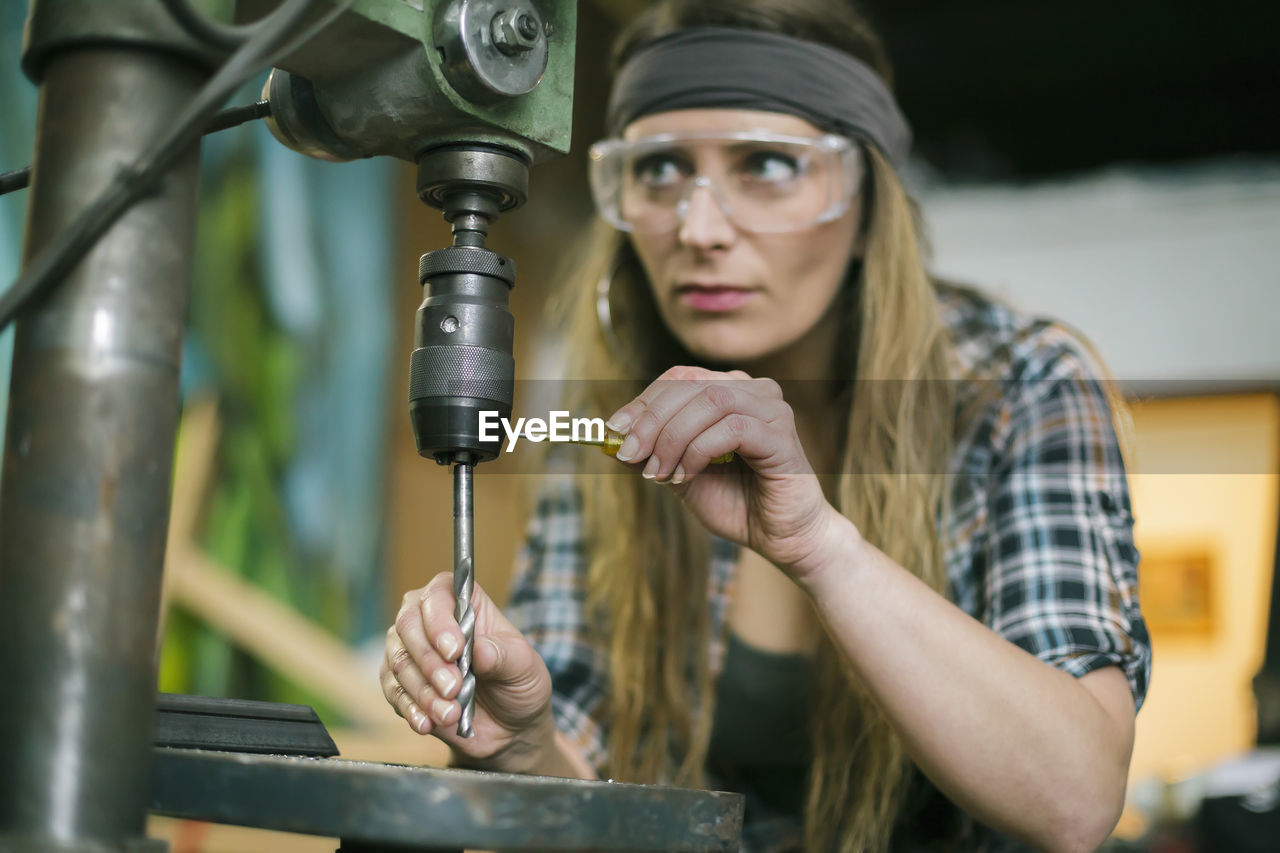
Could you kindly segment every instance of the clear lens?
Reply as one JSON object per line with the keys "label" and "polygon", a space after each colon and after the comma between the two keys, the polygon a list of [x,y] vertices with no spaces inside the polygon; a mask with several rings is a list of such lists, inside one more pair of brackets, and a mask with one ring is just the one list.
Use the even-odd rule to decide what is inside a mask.
{"label": "clear lens", "polygon": [[620,230],[660,233],[679,227],[695,191],[710,192],[726,215],[737,227],[756,232],[777,232],[801,229],[842,216],[857,191],[860,175],[857,150],[848,139],[832,135],[810,138],[756,132],[735,134],[673,134],[630,140],[606,140],[593,145],[589,154],[591,186],[600,215]]}

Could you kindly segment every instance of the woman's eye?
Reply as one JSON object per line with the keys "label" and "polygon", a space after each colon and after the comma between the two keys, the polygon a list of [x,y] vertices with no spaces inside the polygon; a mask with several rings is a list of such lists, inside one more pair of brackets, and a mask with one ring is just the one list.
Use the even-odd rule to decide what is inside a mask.
{"label": "woman's eye", "polygon": [[634,176],[638,181],[651,186],[665,186],[677,183],[684,179],[688,170],[678,161],[669,154],[652,154],[640,158],[633,164],[632,171]]}
{"label": "woman's eye", "polygon": [[749,154],[742,163],[743,176],[753,180],[771,183],[783,183],[799,177],[802,171],[802,165],[796,157],[784,153],[772,151],[762,151]]}

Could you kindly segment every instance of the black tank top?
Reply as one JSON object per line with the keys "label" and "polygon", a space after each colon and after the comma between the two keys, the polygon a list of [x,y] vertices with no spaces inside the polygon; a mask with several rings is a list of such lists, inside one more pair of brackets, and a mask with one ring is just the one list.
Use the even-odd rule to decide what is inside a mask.
{"label": "black tank top", "polygon": [[749,645],[730,632],[723,668],[718,683],[713,726],[708,755],[709,766],[732,790],[752,793],[778,810],[799,816],[803,810],[807,774],[812,759],[808,728],[809,700],[813,667],[811,657],[798,653],[771,653]]}

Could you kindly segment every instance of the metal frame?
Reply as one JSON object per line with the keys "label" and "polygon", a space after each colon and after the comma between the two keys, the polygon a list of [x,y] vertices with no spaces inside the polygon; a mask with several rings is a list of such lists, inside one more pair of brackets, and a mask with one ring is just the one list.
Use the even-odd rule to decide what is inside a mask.
{"label": "metal frame", "polygon": [[344,850],[353,845],[398,845],[417,850],[475,848],[508,850],[619,851],[737,851],[743,809],[741,795],[672,788],[435,768],[416,768],[345,760],[224,753],[177,749],[157,749],[151,794],[151,810],[164,815],[342,838]]}

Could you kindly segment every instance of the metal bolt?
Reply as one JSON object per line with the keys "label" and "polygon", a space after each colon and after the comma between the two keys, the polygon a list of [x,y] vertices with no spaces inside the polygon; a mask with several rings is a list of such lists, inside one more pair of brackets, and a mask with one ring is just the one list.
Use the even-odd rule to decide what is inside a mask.
{"label": "metal bolt", "polygon": [[494,45],[505,55],[512,55],[532,50],[538,45],[540,33],[539,23],[537,17],[518,7],[500,13],[491,20],[490,32]]}

